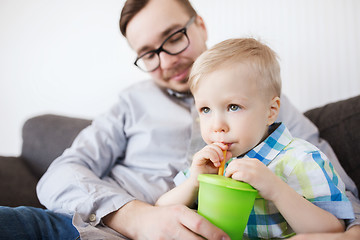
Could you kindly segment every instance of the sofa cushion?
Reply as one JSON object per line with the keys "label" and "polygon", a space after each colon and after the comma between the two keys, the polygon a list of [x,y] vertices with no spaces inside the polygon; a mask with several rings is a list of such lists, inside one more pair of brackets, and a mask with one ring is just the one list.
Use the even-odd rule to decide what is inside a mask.
{"label": "sofa cushion", "polygon": [[83,119],[47,114],[49,115],[42,115],[31,118],[26,121],[23,127],[22,133],[23,143],[21,156],[38,179],[44,174],[51,162],[63,153],[66,148],[70,147],[73,141],[80,131],[91,123],[91,121]]}
{"label": "sofa cushion", "polygon": [[25,206],[43,207],[38,200],[35,189],[36,189],[37,179],[32,173],[21,158],[17,157],[0,157],[0,186],[1,192],[0,205],[13,207],[22,205]]}
{"label": "sofa cushion", "polygon": [[321,137],[329,142],[337,156],[344,169],[353,180],[360,191],[360,114],[360,95],[345,100],[325,105],[325,106],[307,111],[305,114],[319,129]]}

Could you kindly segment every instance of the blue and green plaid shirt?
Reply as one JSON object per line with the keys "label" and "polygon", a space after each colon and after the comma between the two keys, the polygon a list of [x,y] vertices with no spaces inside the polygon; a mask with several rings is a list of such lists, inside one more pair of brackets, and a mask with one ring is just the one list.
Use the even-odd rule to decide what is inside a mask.
{"label": "blue and green plaid shirt", "polygon": [[[317,148],[305,140],[293,138],[283,123],[271,126],[276,128],[264,141],[248,152],[245,156],[251,158],[255,158],[259,160],[267,166],[279,177],[298,193],[317,206],[331,213],[340,219],[350,219],[354,218],[352,206],[345,195],[345,186],[326,156]],[[244,239],[248,238],[252,239],[265,238],[284,238],[295,234],[273,203],[262,198],[257,198],[247,224],[244,235]]]}

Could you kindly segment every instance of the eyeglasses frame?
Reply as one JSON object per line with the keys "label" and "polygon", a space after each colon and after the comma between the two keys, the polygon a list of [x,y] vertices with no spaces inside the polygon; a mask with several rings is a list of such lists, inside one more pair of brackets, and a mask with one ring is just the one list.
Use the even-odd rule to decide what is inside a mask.
{"label": "eyeglasses frame", "polygon": [[[134,65],[136,66],[143,71],[148,72],[152,72],[156,70],[160,65],[160,55],[158,55],[162,52],[164,52],[170,55],[177,55],[181,53],[186,50],[189,46],[190,44],[190,40],[187,34],[187,30],[190,25],[195,21],[196,16],[192,16],[188,22],[186,23],[184,27],[176,31],[167,37],[162,43],[159,48],[152,50],[149,51],[143,54],[136,58]],[[169,52],[165,49],[163,47],[166,42],[175,35],[179,33],[181,32],[184,34],[188,41],[188,45],[182,50],[176,53],[171,53]],[[146,70],[139,67],[137,63],[141,58],[150,53],[155,53],[157,54],[159,59],[159,63],[154,69],[150,70]]]}

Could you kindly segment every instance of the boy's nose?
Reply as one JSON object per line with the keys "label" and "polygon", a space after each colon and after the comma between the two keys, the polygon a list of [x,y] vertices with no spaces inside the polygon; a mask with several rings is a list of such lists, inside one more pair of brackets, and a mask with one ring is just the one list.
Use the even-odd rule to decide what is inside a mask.
{"label": "boy's nose", "polygon": [[213,121],[213,128],[214,132],[227,132],[228,130],[228,126],[225,120],[221,117],[215,117]]}

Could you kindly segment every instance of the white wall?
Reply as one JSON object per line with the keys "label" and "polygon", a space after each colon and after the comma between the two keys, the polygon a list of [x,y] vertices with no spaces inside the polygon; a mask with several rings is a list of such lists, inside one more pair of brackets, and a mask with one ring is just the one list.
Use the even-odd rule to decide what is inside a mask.
{"label": "white wall", "polygon": [[[21,147],[21,127],[25,120],[38,114],[51,113],[80,117],[91,118],[106,111],[115,101],[120,90],[136,81],[143,79],[147,76],[132,65],[135,56],[130,49],[118,30],[118,18],[124,1],[114,0],[99,1],[95,0],[0,0],[0,155],[19,155]],[[208,46],[230,37],[254,36],[261,39],[277,51],[281,59],[283,83],[283,90],[301,111],[330,102],[346,98],[360,94],[360,1],[356,0],[271,0],[192,0],[193,4],[198,12],[204,19],[208,28],[209,37]]]}

